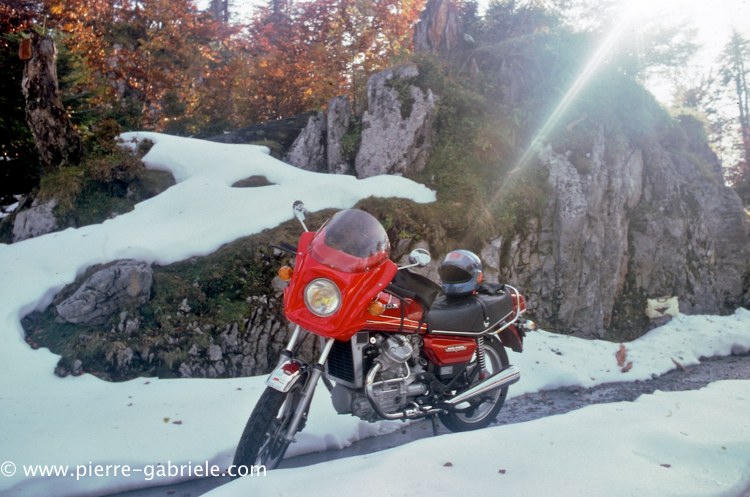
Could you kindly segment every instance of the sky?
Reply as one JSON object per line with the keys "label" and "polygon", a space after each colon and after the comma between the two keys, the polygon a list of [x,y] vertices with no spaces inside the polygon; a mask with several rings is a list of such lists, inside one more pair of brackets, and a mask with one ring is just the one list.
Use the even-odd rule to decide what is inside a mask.
{"label": "sky", "polygon": [[[26,344],[20,319],[32,310],[46,307],[56,293],[91,265],[129,257],[161,265],[212,252],[223,244],[292,219],[291,202],[302,199],[310,210],[345,208],[370,195],[406,197],[422,203],[434,202],[434,192],[405,178],[384,176],[365,179],[305,172],[272,158],[265,147],[223,144],[150,133],[127,133],[125,140],[148,138],[156,143],[144,159],[149,168],[170,171],[178,183],[157,196],[138,204],[133,211],[97,225],[61,231],[10,245],[0,244],[0,460],[0,496],[99,496],[122,490],[171,484],[206,471],[196,469],[215,465],[219,472],[226,471],[249,413],[264,389],[264,376],[229,379],[175,379],[141,378],[113,384],[88,374],[60,379],[52,373],[59,357],[45,349],[33,350]],[[716,382],[699,391],[645,395],[636,401],[592,406],[562,415],[470,433],[447,435],[411,443],[389,451],[302,468],[270,471],[264,476],[241,479],[211,491],[210,497],[242,495],[274,496],[347,494],[365,496],[406,495],[463,495],[469,487],[475,495],[537,496],[541,495],[682,496],[740,497],[750,484],[750,380]],[[617,365],[618,344],[540,331],[527,336],[525,352],[508,354],[521,373],[521,380],[510,387],[510,397],[565,386],[588,387],[608,382],[645,380],[676,368],[675,361],[688,368],[703,358],[750,351],[750,311],[740,309],[730,316],[680,316],[625,346],[633,368],[624,373]],[[288,451],[290,455],[345,447],[361,439],[399,430],[401,422],[366,423],[351,416],[337,416],[325,392],[315,396],[308,425]],[[265,175],[274,185],[254,188],[231,188],[233,182],[254,175]],[[42,469],[62,474],[40,476]]]}
{"label": "sky", "polygon": [[[750,39],[750,0],[715,0],[711,1],[701,0],[622,0],[623,10],[633,9],[635,30],[648,29],[653,26],[666,25],[685,25],[697,29],[694,40],[700,47],[691,62],[681,75],[684,84],[684,77],[691,83],[699,83],[701,76],[707,75],[718,67],[717,61],[730,37],[732,30],[736,30],[744,37]],[[674,81],[658,78],[653,78],[646,84],[650,91],[665,105],[671,105],[674,91]]]}

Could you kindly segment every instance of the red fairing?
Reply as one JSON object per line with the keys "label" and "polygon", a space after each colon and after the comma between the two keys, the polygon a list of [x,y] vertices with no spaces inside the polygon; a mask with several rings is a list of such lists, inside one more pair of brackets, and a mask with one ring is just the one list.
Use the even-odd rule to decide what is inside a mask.
{"label": "red fairing", "polygon": [[424,338],[424,351],[430,361],[440,366],[454,364],[465,363],[469,362],[476,349],[476,343],[473,339],[465,338],[449,338],[426,335]]}
{"label": "red fairing", "polygon": [[[373,318],[367,310],[369,305],[396,275],[397,267],[388,257],[388,246],[387,237],[379,224],[367,226],[369,219],[360,211],[341,211],[316,233],[308,232],[302,235],[299,241],[293,277],[284,293],[285,312],[288,319],[305,329],[325,337],[344,341],[348,340],[357,332],[366,327],[367,321]],[[319,278],[328,279],[336,285],[340,293],[341,305],[332,315],[324,317],[313,314],[305,304],[304,292],[310,282]],[[351,225],[352,221],[357,223],[356,229]]]}

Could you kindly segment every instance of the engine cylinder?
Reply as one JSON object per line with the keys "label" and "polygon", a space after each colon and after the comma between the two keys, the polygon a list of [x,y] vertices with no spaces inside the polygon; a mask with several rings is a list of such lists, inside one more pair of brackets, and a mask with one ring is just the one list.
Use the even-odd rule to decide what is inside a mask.
{"label": "engine cylinder", "polygon": [[414,349],[408,339],[400,336],[391,336],[386,339],[381,348],[382,355],[395,364],[403,364],[412,356]]}

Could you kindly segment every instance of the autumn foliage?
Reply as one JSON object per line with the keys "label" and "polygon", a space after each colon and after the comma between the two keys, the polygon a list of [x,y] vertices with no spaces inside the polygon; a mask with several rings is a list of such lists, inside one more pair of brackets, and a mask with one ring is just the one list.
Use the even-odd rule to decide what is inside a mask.
{"label": "autumn foliage", "polygon": [[286,117],[323,106],[336,94],[350,94],[355,100],[369,75],[411,52],[411,31],[425,0],[310,0],[297,2],[276,0],[257,10],[246,24],[227,23],[197,9],[191,0],[14,0],[16,9],[0,9],[0,24],[8,24],[11,15],[24,18],[13,27],[17,32],[44,29],[53,34],[67,61],[69,95],[75,96],[79,108],[71,109],[72,114],[96,112],[101,117],[114,118],[126,127],[186,134],[208,134],[260,121]]}

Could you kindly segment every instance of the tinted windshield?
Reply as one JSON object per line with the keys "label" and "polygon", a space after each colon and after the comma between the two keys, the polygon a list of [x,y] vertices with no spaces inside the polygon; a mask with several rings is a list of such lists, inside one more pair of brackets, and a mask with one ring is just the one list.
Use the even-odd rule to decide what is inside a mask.
{"label": "tinted windshield", "polygon": [[315,260],[330,267],[347,272],[360,272],[365,271],[378,265],[388,258],[390,247],[386,232],[377,219],[368,213],[357,209],[348,209],[336,214],[318,231],[311,245],[311,254]]}

